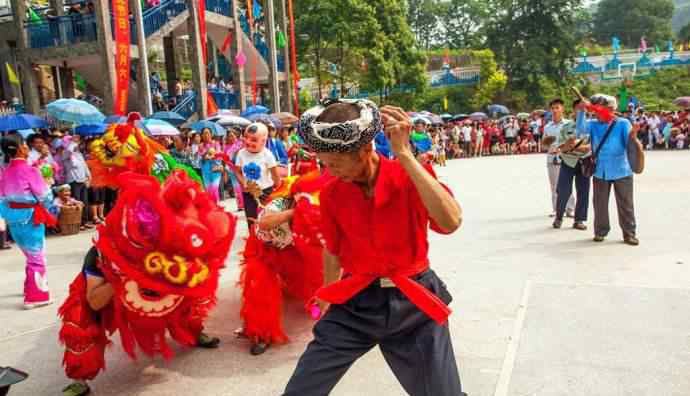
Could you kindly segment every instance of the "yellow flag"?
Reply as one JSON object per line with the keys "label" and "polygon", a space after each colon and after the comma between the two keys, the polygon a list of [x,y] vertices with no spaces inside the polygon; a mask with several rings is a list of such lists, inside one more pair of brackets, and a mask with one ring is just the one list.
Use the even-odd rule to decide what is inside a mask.
{"label": "yellow flag", "polygon": [[10,64],[6,62],[6,68],[9,82],[13,84],[20,85],[20,82]]}
{"label": "yellow flag", "polygon": [[444,96],[443,103],[443,108],[446,112],[448,109],[448,100],[447,95],[445,98]]}

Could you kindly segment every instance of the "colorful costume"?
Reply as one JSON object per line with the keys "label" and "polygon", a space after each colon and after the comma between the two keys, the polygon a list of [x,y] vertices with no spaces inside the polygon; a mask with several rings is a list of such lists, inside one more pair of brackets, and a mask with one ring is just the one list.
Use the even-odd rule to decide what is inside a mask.
{"label": "colorful costume", "polygon": [[24,286],[24,304],[28,308],[34,305],[48,302],[50,298],[47,282],[45,253],[44,248],[46,226],[55,226],[57,220],[47,211],[52,205],[52,194],[39,170],[29,165],[25,159],[12,159],[2,175],[2,183],[0,183],[0,217],[4,219],[9,227],[10,233],[26,257],[26,276]]}
{"label": "colorful costume", "polygon": [[239,283],[243,289],[243,297],[241,316],[245,323],[244,332],[254,343],[263,342],[269,344],[287,342],[281,319],[283,299],[282,294],[283,290],[297,298],[304,304],[305,308],[316,320],[320,315],[318,308],[310,303],[317,289],[323,284],[322,241],[320,219],[319,192],[330,177],[317,171],[304,176],[287,178],[280,190],[272,194],[259,217],[259,223],[265,214],[294,209],[291,224],[284,223],[270,230],[251,230],[243,255],[243,269]]}
{"label": "colorful costume", "polygon": [[215,158],[202,159],[202,168],[201,168],[204,187],[211,199],[215,202],[220,202],[220,186],[223,174],[222,172],[213,168],[222,167],[224,163],[220,160]]}
{"label": "colorful costume", "polygon": [[183,171],[176,170],[161,186],[154,177],[129,173],[120,175],[121,187],[117,203],[106,219],[106,224],[98,227],[98,234],[94,244],[100,253],[99,268],[116,292],[110,304],[96,314],[89,306],[86,297],[86,277],[80,273],[70,286],[70,294],[59,311],[63,324],[60,333],[60,340],[66,347],[63,363],[68,377],[79,380],[93,379],[104,367],[104,351],[109,342],[108,337],[119,330],[123,348],[134,359],[137,345],[148,356],[159,353],[168,359],[174,354],[164,338],[167,331],[177,343],[190,346],[194,345],[210,310],[215,304],[220,270],[223,266],[234,235],[235,219],[212,201],[196,182],[190,179]]}
{"label": "colorful costume", "polygon": [[93,379],[105,366],[104,353],[110,337],[117,331],[126,352],[135,359],[137,346],[148,356],[159,354],[170,359],[174,353],[166,341],[166,332],[178,343],[189,346],[196,345],[209,312],[215,305],[220,271],[228,254],[234,235],[236,219],[217,205],[202,188],[194,172],[178,164],[130,124],[113,127],[94,148],[102,151],[94,164],[99,167],[99,181],[109,186],[115,181],[120,194],[115,206],[106,218],[105,224],[98,227],[94,245],[98,252],[98,268],[114,291],[113,298],[106,307],[95,313],[88,304],[86,275],[80,273],[71,285],[69,295],[59,311],[62,321],[59,339],[66,347],[63,363],[68,377],[80,381]]}

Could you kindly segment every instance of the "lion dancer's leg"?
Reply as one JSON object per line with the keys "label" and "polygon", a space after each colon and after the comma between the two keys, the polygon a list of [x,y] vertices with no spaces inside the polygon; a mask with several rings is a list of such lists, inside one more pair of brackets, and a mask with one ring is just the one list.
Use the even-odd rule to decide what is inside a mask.
{"label": "lion dancer's leg", "polygon": [[204,332],[205,327],[204,323],[209,314],[210,310],[215,306],[215,299],[199,299],[187,310],[185,310],[181,317],[172,324],[169,328],[172,338],[184,345],[196,346],[201,348],[212,349],[217,348],[220,343],[220,339],[216,337],[211,337]]}
{"label": "lion dancer's leg", "polygon": [[297,239],[294,257],[287,265],[283,266],[280,274],[285,286],[287,293],[294,297],[299,299],[304,305],[305,310],[316,320],[321,316],[317,306],[312,303],[317,290],[323,285],[323,274],[322,247],[319,245],[307,244]]}
{"label": "lion dancer's leg", "polygon": [[50,302],[50,296],[47,281],[44,245],[45,239],[45,226],[41,225],[37,226],[32,223],[24,224],[15,224],[10,225],[10,231],[13,238],[24,254],[26,258],[24,293],[24,308],[29,309],[49,304]]}
{"label": "lion dancer's leg", "polygon": [[64,396],[82,396],[88,394],[90,390],[86,381],[93,380],[101,370],[105,369],[105,350],[109,342],[106,336],[106,332],[97,318],[97,314],[89,308],[86,298],[86,279],[80,273],[70,286],[68,298],[59,309],[58,313],[62,320],[62,326],[59,333],[59,340],[64,346],[63,365],[67,377],[75,381],[61,391]]}
{"label": "lion dancer's leg", "polygon": [[280,280],[277,273],[271,269],[265,261],[265,257],[261,252],[263,248],[255,236],[251,235],[248,239],[244,254],[243,271],[240,278],[240,283],[243,289],[242,304],[240,314],[244,322],[244,328],[243,333],[253,342],[251,353],[255,355],[263,353],[270,344],[287,342],[287,337],[284,332],[282,324],[282,307],[283,299]]}

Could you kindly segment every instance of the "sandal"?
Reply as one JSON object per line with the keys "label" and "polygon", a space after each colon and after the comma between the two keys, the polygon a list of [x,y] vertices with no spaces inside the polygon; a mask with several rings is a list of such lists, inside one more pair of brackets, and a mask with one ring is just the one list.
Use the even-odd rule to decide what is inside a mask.
{"label": "sandal", "polygon": [[79,382],[75,382],[65,387],[62,391],[62,396],[87,396],[90,392],[90,388],[87,384]]}

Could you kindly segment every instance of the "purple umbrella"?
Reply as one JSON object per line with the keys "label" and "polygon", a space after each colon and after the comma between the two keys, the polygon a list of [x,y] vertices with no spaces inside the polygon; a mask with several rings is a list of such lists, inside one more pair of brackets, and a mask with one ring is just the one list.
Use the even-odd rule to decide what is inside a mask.
{"label": "purple umbrella", "polygon": [[677,98],[672,102],[673,104],[683,108],[690,108],[690,96],[687,96],[683,97],[679,97]]}
{"label": "purple umbrella", "polygon": [[480,112],[475,112],[470,115],[469,118],[474,121],[483,121],[488,119],[489,118],[486,113]]}

